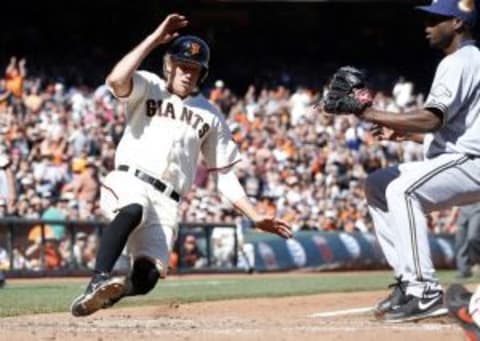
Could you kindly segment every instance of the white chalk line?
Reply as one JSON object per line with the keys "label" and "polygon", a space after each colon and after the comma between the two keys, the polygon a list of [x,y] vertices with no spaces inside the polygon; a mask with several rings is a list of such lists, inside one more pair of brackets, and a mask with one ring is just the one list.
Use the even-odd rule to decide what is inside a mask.
{"label": "white chalk line", "polygon": [[308,316],[314,318],[331,317],[349,315],[363,314],[366,313],[373,312],[374,308],[372,307],[363,307],[361,308],[356,308],[343,310],[315,313]]}
{"label": "white chalk line", "polygon": [[326,332],[355,333],[360,331],[363,332],[367,331],[384,330],[409,331],[436,332],[446,330],[450,331],[454,328],[461,328],[455,325],[451,324],[442,325],[444,324],[424,323],[405,323],[402,325],[395,325],[379,323],[376,323],[371,325],[364,325],[356,327],[342,326],[299,326],[295,327],[293,326],[278,328],[278,325],[274,328],[238,328],[218,329],[220,328],[212,329],[196,329],[199,331],[208,331],[209,333],[220,334],[244,334],[267,333],[272,330],[284,332],[284,333],[301,332],[309,333]]}

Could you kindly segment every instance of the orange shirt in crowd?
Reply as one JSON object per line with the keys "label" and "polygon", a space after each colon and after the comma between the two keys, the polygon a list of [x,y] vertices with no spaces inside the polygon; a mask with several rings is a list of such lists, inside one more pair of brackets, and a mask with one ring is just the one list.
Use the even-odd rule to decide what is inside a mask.
{"label": "orange shirt in crowd", "polygon": [[44,249],[45,253],[45,264],[47,269],[54,269],[60,267],[62,258],[61,257],[60,253],[57,248],[53,245],[51,243],[47,242]]}
{"label": "orange shirt in crowd", "polygon": [[21,98],[23,94],[23,89],[24,77],[17,71],[13,72],[11,72],[7,73],[5,78],[6,82],[6,87],[12,94],[13,95],[18,98]]}

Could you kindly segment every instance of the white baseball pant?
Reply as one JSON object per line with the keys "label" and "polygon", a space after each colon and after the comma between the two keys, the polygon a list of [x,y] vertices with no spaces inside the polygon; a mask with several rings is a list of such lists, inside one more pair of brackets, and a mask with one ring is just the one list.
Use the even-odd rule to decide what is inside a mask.
{"label": "white baseball pant", "polygon": [[178,203],[156,189],[151,185],[137,178],[130,172],[119,171],[115,170],[108,174],[102,182],[100,197],[100,206],[104,215],[110,220],[114,218],[120,208],[130,204],[140,204],[143,208],[143,216],[140,223],[129,236],[127,243],[127,249],[132,261],[142,257],[150,259],[160,271],[161,277],[166,277],[169,260],[169,254],[176,238],[178,226]]}
{"label": "white baseball pant", "polygon": [[406,293],[414,296],[421,297],[425,290],[441,288],[436,277],[432,262],[428,240],[428,230],[426,214],[433,211],[480,201],[480,158],[470,157],[463,154],[453,154],[444,154],[432,159],[405,163],[398,166],[378,170],[369,175],[366,181],[365,190],[370,213],[376,229],[378,239],[388,262],[395,272],[396,277],[402,275],[402,280],[409,282]]}

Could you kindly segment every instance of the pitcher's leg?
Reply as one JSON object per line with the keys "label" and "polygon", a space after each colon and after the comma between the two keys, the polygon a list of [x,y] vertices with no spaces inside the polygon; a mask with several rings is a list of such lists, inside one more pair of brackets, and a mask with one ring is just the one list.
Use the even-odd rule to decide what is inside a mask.
{"label": "pitcher's leg", "polygon": [[377,238],[387,261],[394,271],[397,278],[402,274],[399,267],[398,252],[395,243],[395,237],[394,224],[392,224],[386,197],[385,196],[387,185],[400,174],[397,167],[382,169],[375,171],[368,176],[365,183],[365,191],[369,212],[373,221]]}
{"label": "pitcher's leg", "polygon": [[391,293],[385,298],[377,303],[374,309],[374,314],[376,318],[382,318],[386,312],[406,302],[406,288],[408,283],[402,278],[402,274],[399,257],[402,257],[398,250],[398,246],[396,243],[396,236],[395,225],[392,220],[385,195],[387,187],[400,173],[397,167],[382,169],[376,171],[368,176],[365,186],[365,190],[369,211],[374,224],[377,239],[388,262],[394,271],[395,277],[395,282],[388,288],[392,288]]}
{"label": "pitcher's leg", "polygon": [[395,277],[401,277],[402,274],[398,257],[397,251],[395,247],[395,238],[392,229],[391,225],[389,226],[388,212],[385,212],[376,207],[368,206],[369,212],[374,223],[377,239],[381,247],[385,257],[388,263],[391,267],[395,273]]}
{"label": "pitcher's leg", "polygon": [[387,189],[386,195],[388,204],[398,231],[398,244],[403,250],[403,257],[399,258],[403,270],[404,278],[408,280],[407,294],[409,301],[399,308],[385,314],[385,319],[394,322],[411,320],[440,315],[446,313],[443,304],[443,292],[435,273],[430,251],[426,214],[434,210],[442,209],[464,203],[475,198],[480,189],[478,185],[472,184],[472,176],[460,167],[469,159],[462,156],[452,155],[445,155],[433,160],[428,160],[419,165],[417,169],[407,172],[391,182]]}

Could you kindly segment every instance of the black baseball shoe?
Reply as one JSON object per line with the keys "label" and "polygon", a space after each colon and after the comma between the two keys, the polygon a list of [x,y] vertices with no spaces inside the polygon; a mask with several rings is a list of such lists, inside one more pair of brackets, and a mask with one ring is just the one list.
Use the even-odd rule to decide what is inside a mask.
{"label": "black baseball shoe", "polygon": [[112,278],[108,273],[100,273],[94,275],[86,289],[85,293],[75,299],[71,306],[71,311],[72,315],[78,317],[83,316],[87,316],[101,309],[110,307],[117,302],[124,296],[125,290],[125,279],[116,277]]}
{"label": "black baseball shoe", "polygon": [[402,281],[402,276],[398,276],[400,277],[395,277],[396,282],[387,286],[393,289],[389,296],[377,304],[373,312],[375,317],[379,319],[382,318],[385,313],[401,305],[406,303],[407,301],[406,289],[408,285],[408,281]]}
{"label": "black baseball shoe", "polygon": [[413,321],[431,317],[446,315],[449,312],[443,303],[443,292],[439,290],[431,291],[427,291],[422,297],[418,297],[407,295],[407,302],[392,309],[384,314],[384,320],[391,323]]}
{"label": "black baseball shoe", "polygon": [[447,289],[445,297],[445,303],[447,307],[449,314],[457,320],[460,324],[465,333],[466,336],[469,341],[480,341],[480,331],[479,327],[475,324],[471,315],[469,312],[469,305],[472,294],[466,288],[459,284],[453,284]]}

